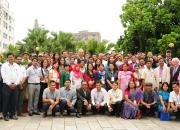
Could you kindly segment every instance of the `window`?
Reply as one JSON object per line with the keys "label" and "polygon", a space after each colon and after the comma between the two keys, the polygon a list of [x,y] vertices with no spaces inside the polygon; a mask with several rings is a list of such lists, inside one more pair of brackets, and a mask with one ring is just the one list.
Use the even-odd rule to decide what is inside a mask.
{"label": "window", "polygon": [[5,33],[3,33],[3,38],[7,39],[7,34]]}
{"label": "window", "polygon": [[7,30],[8,29],[8,25],[4,20],[3,25],[3,27]]}
{"label": "window", "polygon": [[7,49],[7,44],[3,43],[3,49]]}

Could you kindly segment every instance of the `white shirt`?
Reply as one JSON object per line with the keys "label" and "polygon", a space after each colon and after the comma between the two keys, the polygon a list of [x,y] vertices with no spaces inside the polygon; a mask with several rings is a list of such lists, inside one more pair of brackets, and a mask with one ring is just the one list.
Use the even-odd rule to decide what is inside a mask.
{"label": "white shirt", "polygon": [[19,65],[20,69],[20,81],[27,77],[26,74],[26,70],[25,66],[21,65]]}
{"label": "white shirt", "polygon": [[110,101],[112,101],[116,103],[117,101],[121,101],[123,98],[123,93],[121,89],[118,89],[114,90],[112,89],[108,91],[108,95],[107,104],[109,108],[110,106]]}
{"label": "white shirt", "polygon": [[12,83],[16,84],[17,86],[19,83],[20,78],[19,80],[20,77],[20,69],[19,65],[18,65],[15,63],[11,64],[8,62],[7,62],[3,64],[1,69],[1,73],[3,81],[3,83],[7,84],[8,85]]}
{"label": "white shirt", "polygon": [[103,88],[102,87],[100,91],[96,91],[98,90],[95,88],[91,91],[91,100],[93,105],[97,104],[101,104],[103,106],[106,104],[107,100],[106,101],[107,97],[106,99],[107,95],[107,91]]}
{"label": "white shirt", "polygon": [[28,83],[40,83],[40,77],[42,76],[41,69],[38,67],[35,68],[34,66],[30,66],[27,70],[26,72],[28,79]]}
{"label": "white shirt", "polygon": [[173,91],[171,93],[170,91],[169,102],[172,102],[176,104],[174,105],[179,105],[180,103],[180,91],[178,95]]}

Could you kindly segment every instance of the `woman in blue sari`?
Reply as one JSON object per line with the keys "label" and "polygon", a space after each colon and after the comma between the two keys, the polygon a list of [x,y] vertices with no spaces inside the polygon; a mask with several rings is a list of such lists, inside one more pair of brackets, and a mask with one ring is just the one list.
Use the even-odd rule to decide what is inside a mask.
{"label": "woman in blue sari", "polygon": [[141,93],[142,93],[140,89],[136,89],[136,87],[134,81],[130,81],[128,87],[125,91],[125,102],[123,103],[123,107],[122,118],[127,119],[131,119],[140,118],[140,111],[138,107],[139,106]]}
{"label": "woman in blue sari", "polygon": [[159,97],[158,108],[159,112],[163,112],[161,111],[165,112],[169,112],[170,111],[169,96],[168,87],[169,89],[168,84],[169,83],[165,82],[162,84],[162,87],[160,91],[159,92]]}

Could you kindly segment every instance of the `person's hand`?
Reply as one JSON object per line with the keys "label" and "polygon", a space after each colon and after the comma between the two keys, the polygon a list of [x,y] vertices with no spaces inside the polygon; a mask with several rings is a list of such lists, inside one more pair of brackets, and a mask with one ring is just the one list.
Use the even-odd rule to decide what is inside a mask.
{"label": "person's hand", "polygon": [[165,106],[163,106],[163,111],[166,112],[167,111]]}
{"label": "person's hand", "polygon": [[56,102],[54,100],[50,99],[49,100],[50,104],[52,105]]}
{"label": "person's hand", "polygon": [[87,108],[87,110],[91,110],[91,104],[89,104]]}
{"label": "person's hand", "polygon": [[137,108],[138,106],[138,104],[133,103],[133,106]]}
{"label": "person's hand", "polygon": [[95,104],[96,109],[99,109],[100,108],[100,104]]}
{"label": "person's hand", "polygon": [[112,104],[115,104],[115,102],[111,100],[110,102],[110,106]]}
{"label": "person's hand", "polygon": [[86,100],[84,100],[84,105],[87,106],[88,105],[88,101]]}
{"label": "person's hand", "polygon": [[114,110],[110,107],[108,107],[108,111],[111,112]]}
{"label": "person's hand", "polygon": [[72,104],[69,100],[67,103],[68,107],[72,107]]}
{"label": "person's hand", "polygon": [[150,110],[150,105],[148,104],[146,104],[146,108],[149,108]]}
{"label": "person's hand", "polygon": [[178,111],[177,107],[175,107],[173,108],[174,112],[177,112]]}

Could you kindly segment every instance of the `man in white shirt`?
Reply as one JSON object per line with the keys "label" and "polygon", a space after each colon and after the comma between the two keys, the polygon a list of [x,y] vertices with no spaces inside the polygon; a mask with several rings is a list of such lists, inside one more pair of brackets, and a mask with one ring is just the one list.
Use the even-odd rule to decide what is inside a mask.
{"label": "man in white shirt", "polygon": [[177,82],[173,82],[172,85],[173,91],[171,92],[170,93],[169,99],[170,105],[174,112],[176,116],[176,118],[180,118],[180,90],[179,83]]}
{"label": "man in white shirt", "polygon": [[151,60],[147,60],[146,63],[146,67],[143,72],[142,77],[142,83],[144,87],[146,83],[151,83],[153,86],[153,91],[155,88],[156,90],[158,86],[157,85],[155,74],[155,72],[153,68],[152,67],[152,61]]}
{"label": "man in white shirt", "polygon": [[168,66],[164,63],[164,59],[162,58],[160,58],[159,61],[159,66],[154,70],[155,72],[155,76],[157,87],[159,87],[159,83],[167,82],[169,85],[170,79],[170,71],[169,67],[166,67]]}
{"label": "man in white shirt", "polygon": [[107,106],[107,102],[106,95],[107,97],[107,92],[104,88],[103,89],[101,84],[98,80],[96,83],[96,88],[95,88],[91,91],[91,95],[92,109],[94,114],[96,114],[96,112],[101,112],[103,114],[105,113]]}
{"label": "man in white shirt", "polygon": [[16,56],[16,63],[19,65],[20,69],[20,76],[19,81],[20,79],[19,84],[17,87],[18,87],[17,100],[17,108],[16,106],[17,110],[17,115],[20,116],[25,116],[22,112],[23,103],[24,95],[24,88],[25,84],[24,86],[26,79],[26,70],[24,65],[22,65],[22,57],[20,56]]}
{"label": "man in white shirt", "polygon": [[28,109],[29,116],[32,116],[33,114],[37,115],[41,115],[40,114],[38,111],[38,105],[40,90],[40,79],[42,75],[41,70],[38,66],[38,59],[34,57],[32,60],[32,66],[31,66],[27,69],[27,73],[25,74],[27,74],[28,82],[28,90],[29,94]]}
{"label": "man in white shirt", "polygon": [[3,82],[3,113],[4,119],[5,121],[9,121],[9,118],[16,120],[18,119],[15,114],[16,107],[17,91],[17,86],[19,83],[20,67],[15,63],[14,62],[14,55],[13,53],[9,53],[7,56],[8,61],[2,65],[1,71]]}
{"label": "man in white shirt", "polygon": [[118,82],[114,82],[112,85],[112,89],[108,91],[108,98],[107,100],[108,110],[111,114],[115,114],[118,118],[120,115],[120,111],[122,106],[123,100],[123,96],[122,89],[121,91],[118,87]]}

